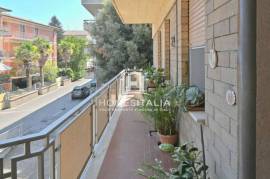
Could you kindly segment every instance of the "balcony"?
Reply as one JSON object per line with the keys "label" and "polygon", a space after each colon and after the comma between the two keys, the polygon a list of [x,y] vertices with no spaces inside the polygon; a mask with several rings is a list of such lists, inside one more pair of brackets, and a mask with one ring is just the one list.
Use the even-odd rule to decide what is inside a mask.
{"label": "balcony", "polygon": [[87,178],[139,178],[135,171],[145,162],[152,162],[156,158],[161,159],[167,166],[171,165],[168,155],[159,151],[157,140],[155,135],[149,137],[149,132],[152,128],[143,118],[140,112],[136,111],[128,102],[132,99],[139,99],[144,88],[144,80],[141,71],[126,71],[124,70],[108,82],[86,99],[63,116],[38,133],[15,137],[6,136],[5,139],[0,141],[0,178],[60,178],[64,179]]}
{"label": "balcony", "polygon": [[94,16],[96,16],[100,8],[101,9],[103,7],[103,3],[102,0],[82,0],[81,2],[84,7]]}

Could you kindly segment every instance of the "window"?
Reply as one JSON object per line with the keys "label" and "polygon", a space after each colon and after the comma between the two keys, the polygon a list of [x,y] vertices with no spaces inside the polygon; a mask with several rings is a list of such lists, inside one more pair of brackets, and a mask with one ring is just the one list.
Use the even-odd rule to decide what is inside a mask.
{"label": "window", "polygon": [[195,85],[200,88],[201,92],[205,90],[205,58],[205,48],[203,47],[199,47],[201,48],[192,48],[191,47],[190,52],[189,69],[190,67],[189,73],[190,81],[190,85]]}
{"label": "window", "polygon": [[25,25],[20,25],[20,31],[21,33],[25,33]]}
{"label": "window", "polygon": [[34,31],[35,36],[38,36],[39,34],[39,29],[37,28],[35,28]]}
{"label": "window", "polygon": [[8,23],[7,22],[3,22],[3,26],[4,28],[8,27]]}

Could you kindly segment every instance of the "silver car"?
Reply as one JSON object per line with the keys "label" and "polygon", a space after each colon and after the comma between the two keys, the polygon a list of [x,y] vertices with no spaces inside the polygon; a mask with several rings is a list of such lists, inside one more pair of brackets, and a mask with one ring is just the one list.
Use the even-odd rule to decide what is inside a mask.
{"label": "silver car", "polygon": [[72,92],[72,96],[71,94],[72,99],[82,99],[88,97],[90,94],[90,89],[88,87],[84,86],[78,86],[74,87],[74,88]]}

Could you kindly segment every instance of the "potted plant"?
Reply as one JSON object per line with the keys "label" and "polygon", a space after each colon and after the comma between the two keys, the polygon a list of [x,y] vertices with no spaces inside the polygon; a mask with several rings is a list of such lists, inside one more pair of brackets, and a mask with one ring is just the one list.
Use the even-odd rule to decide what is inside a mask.
{"label": "potted plant", "polygon": [[150,66],[148,67],[144,70],[145,79],[146,77],[147,88],[155,88],[159,86],[163,85],[164,81],[165,81],[164,70],[160,68],[157,69],[153,67]]}
{"label": "potted plant", "polygon": [[202,111],[204,108],[204,93],[196,86],[190,86],[186,91],[186,101],[185,99],[186,103],[187,109],[189,111]]}
{"label": "potted plant", "polygon": [[140,105],[140,110],[154,123],[160,139],[161,144],[167,143],[170,144],[176,144],[177,140],[178,134],[176,126],[177,122],[177,116],[178,112],[181,107],[181,99],[185,92],[186,86],[171,87],[173,86],[167,86],[165,87],[158,87],[153,91],[144,94],[144,100],[141,106]]}
{"label": "potted plant", "polygon": [[148,66],[144,71],[144,75],[147,82],[147,87],[153,87],[154,89],[155,86],[154,81],[152,77],[153,77],[153,75],[155,68],[151,66]]}
{"label": "potted plant", "polygon": [[205,162],[204,160],[203,162],[202,152],[197,148],[190,144],[185,144],[183,145],[175,148],[174,152],[172,153],[171,158],[174,162],[175,163],[175,167],[168,170],[165,169],[162,164],[162,161],[155,159],[155,164],[144,164],[142,169],[138,169],[137,171],[139,175],[143,176],[144,178],[153,179],[155,178],[160,179],[194,179],[200,179],[207,178],[207,174],[208,166],[204,164]]}

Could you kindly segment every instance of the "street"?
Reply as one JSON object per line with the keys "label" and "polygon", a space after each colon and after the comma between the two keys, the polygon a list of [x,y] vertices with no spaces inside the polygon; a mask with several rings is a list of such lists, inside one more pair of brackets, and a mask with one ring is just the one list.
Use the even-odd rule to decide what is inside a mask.
{"label": "street", "polygon": [[91,79],[83,79],[73,83],[67,87],[60,87],[56,90],[52,92],[38,97],[28,102],[17,107],[1,111],[0,112],[0,139],[6,139],[29,134],[41,131],[43,129],[56,120],[69,110],[78,104],[82,100],[72,100],[70,93],[73,87],[85,83]]}

